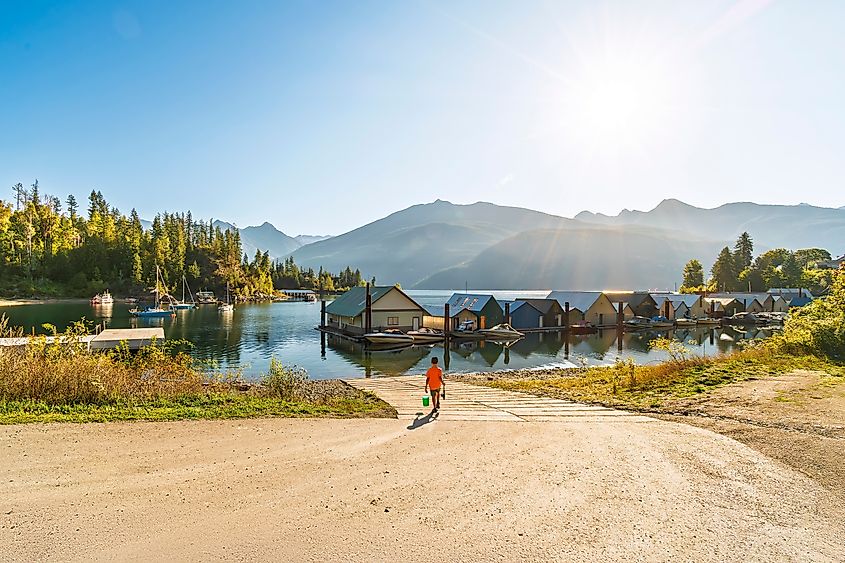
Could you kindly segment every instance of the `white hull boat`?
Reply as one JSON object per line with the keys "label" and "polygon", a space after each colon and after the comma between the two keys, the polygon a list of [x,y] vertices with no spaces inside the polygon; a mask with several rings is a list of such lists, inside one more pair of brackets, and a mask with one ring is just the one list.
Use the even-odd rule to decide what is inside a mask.
{"label": "white hull boat", "polygon": [[417,330],[407,332],[407,334],[412,337],[415,342],[438,342],[444,340],[444,332],[434,329],[424,327]]}
{"label": "white hull boat", "polygon": [[524,334],[516,330],[508,324],[500,324],[488,329],[482,329],[477,332],[485,336],[485,338],[499,340],[507,340],[516,339],[524,337]]}
{"label": "white hull boat", "polygon": [[414,337],[408,334],[403,333],[398,330],[386,330],[386,331],[370,333],[365,334],[364,337],[369,343],[381,345],[391,345],[412,344],[414,341]]}

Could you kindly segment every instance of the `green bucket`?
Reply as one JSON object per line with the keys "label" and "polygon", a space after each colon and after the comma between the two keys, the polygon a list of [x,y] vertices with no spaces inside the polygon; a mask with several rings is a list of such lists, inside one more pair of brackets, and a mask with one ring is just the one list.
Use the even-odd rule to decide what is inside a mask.
{"label": "green bucket", "polygon": [[422,403],[424,407],[428,407],[430,403],[430,397],[427,395],[426,395],[422,397]]}

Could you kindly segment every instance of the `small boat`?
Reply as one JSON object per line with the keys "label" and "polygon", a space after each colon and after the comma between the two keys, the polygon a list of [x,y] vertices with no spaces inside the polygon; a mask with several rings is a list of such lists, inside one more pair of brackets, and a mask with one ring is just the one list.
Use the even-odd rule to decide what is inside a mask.
{"label": "small boat", "polygon": [[719,337],[720,342],[721,341],[728,342],[734,342],[735,340],[733,337],[725,333],[722,333]]}
{"label": "small boat", "polygon": [[674,327],[674,323],[665,317],[663,316],[655,316],[651,318],[651,328],[656,329],[670,329]]}
{"label": "small boat", "polygon": [[383,345],[386,344],[409,344],[413,343],[414,337],[408,334],[406,334],[396,329],[390,329],[382,331],[364,334],[364,337],[367,341],[373,344]]}
{"label": "small boat", "polygon": [[717,325],[721,324],[721,320],[708,317],[703,317],[696,319],[696,323],[700,325]]}
{"label": "small boat", "polygon": [[597,328],[593,324],[586,320],[582,320],[571,324],[570,323],[569,332],[573,334],[592,334],[597,332]]}
{"label": "small boat", "polygon": [[641,330],[648,329],[652,328],[653,324],[651,319],[646,317],[640,316],[635,316],[631,318],[626,320],[625,320],[623,324],[626,329],[633,330]]}
{"label": "small boat", "polygon": [[475,330],[475,323],[471,319],[460,323],[457,328],[450,333],[454,338],[475,339],[481,339],[485,338],[485,335]]}
{"label": "small boat", "polygon": [[[182,300],[175,303],[171,304],[171,308],[176,310],[180,310],[193,309],[196,305],[192,294],[186,280],[185,276],[183,274],[182,285]],[[186,289],[188,297],[190,297],[190,301],[186,301]]]}
{"label": "small boat", "polygon": [[680,327],[691,327],[696,325],[696,320],[684,317],[680,318],[675,318],[675,326]]}
{"label": "small boat", "polygon": [[110,305],[114,303],[114,299],[108,290],[106,290],[100,294],[98,294],[91,298],[90,303],[93,305]]}
{"label": "small boat", "polygon": [[141,318],[162,318],[175,316],[175,311],[170,308],[163,308],[161,302],[159,288],[160,270],[158,266],[156,266],[156,285],[154,290],[155,296],[155,302],[154,306],[141,310],[137,308],[131,309],[128,312],[133,316]]}
{"label": "small boat", "polygon": [[218,304],[218,311],[225,313],[233,312],[234,308],[234,305],[230,303],[229,298],[229,285],[227,281],[226,302]]}
{"label": "small boat", "polygon": [[445,336],[443,331],[426,327],[419,328],[421,329],[409,331],[407,334],[413,337],[415,342],[437,342],[443,340]]}
{"label": "small boat", "polygon": [[488,329],[481,329],[477,332],[484,334],[485,338],[501,340],[511,340],[524,337],[524,334],[516,330],[510,325],[506,323],[502,323],[494,326]]}
{"label": "small boat", "polygon": [[196,294],[196,299],[197,303],[201,305],[206,304],[217,304],[217,300],[213,292],[209,291],[198,291]]}
{"label": "small boat", "polygon": [[761,322],[761,319],[756,315],[752,313],[746,312],[740,312],[728,317],[723,320],[728,324],[737,325],[755,325]]}
{"label": "small boat", "polygon": [[127,304],[136,304],[138,303],[138,299],[136,298],[128,297],[124,299],[124,303]]}

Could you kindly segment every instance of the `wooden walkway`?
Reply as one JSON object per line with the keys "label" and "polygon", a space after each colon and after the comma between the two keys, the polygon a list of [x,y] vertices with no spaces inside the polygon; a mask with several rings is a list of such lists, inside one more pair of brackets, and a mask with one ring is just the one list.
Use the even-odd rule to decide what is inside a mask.
{"label": "wooden walkway", "polygon": [[[446,380],[447,398],[442,401],[440,411],[437,416],[438,420],[532,422],[571,421],[609,422],[620,420],[627,422],[653,422],[655,419],[618,410],[557,399],[541,397],[524,393],[508,391]],[[344,380],[351,386],[373,393],[396,409],[400,418],[427,416],[431,409],[422,405],[425,381],[424,376],[416,375]]]}

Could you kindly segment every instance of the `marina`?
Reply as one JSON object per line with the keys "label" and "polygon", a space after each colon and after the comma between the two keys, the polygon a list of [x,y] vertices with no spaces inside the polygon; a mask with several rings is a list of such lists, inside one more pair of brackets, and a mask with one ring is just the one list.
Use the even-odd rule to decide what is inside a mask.
{"label": "marina", "polygon": [[[341,378],[424,373],[434,355],[449,363],[449,370],[456,373],[508,369],[538,369],[547,367],[581,365],[607,365],[619,358],[630,358],[639,363],[659,362],[666,357],[663,352],[649,349],[648,342],[661,335],[683,341],[693,353],[707,355],[731,351],[742,340],[772,335],[771,329],[755,326],[698,326],[661,331],[645,330],[623,332],[621,350],[615,328],[595,329],[592,333],[580,334],[574,329],[566,336],[562,331],[551,329],[524,332],[524,337],[510,344],[483,340],[451,339],[447,353],[440,339],[399,349],[370,349],[361,342],[314,329],[320,322],[321,302],[242,303],[232,313],[220,314],[215,307],[199,307],[175,312],[171,317],[145,319],[132,317],[128,311],[131,306],[118,299],[111,306],[92,306],[86,301],[44,303],[1,308],[13,325],[23,327],[26,332],[46,333],[42,323],[51,322],[61,332],[71,323],[83,317],[95,323],[104,323],[107,329],[161,328],[168,340],[185,340],[192,343],[189,353],[208,370],[239,371],[246,379],[255,379],[266,373],[271,358],[306,369],[312,379]],[[407,291],[408,296],[427,310],[442,307],[453,293],[449,291]],[[497,300],[510,303],[517,299],[544,299],[548,291],[492,291]]]}

